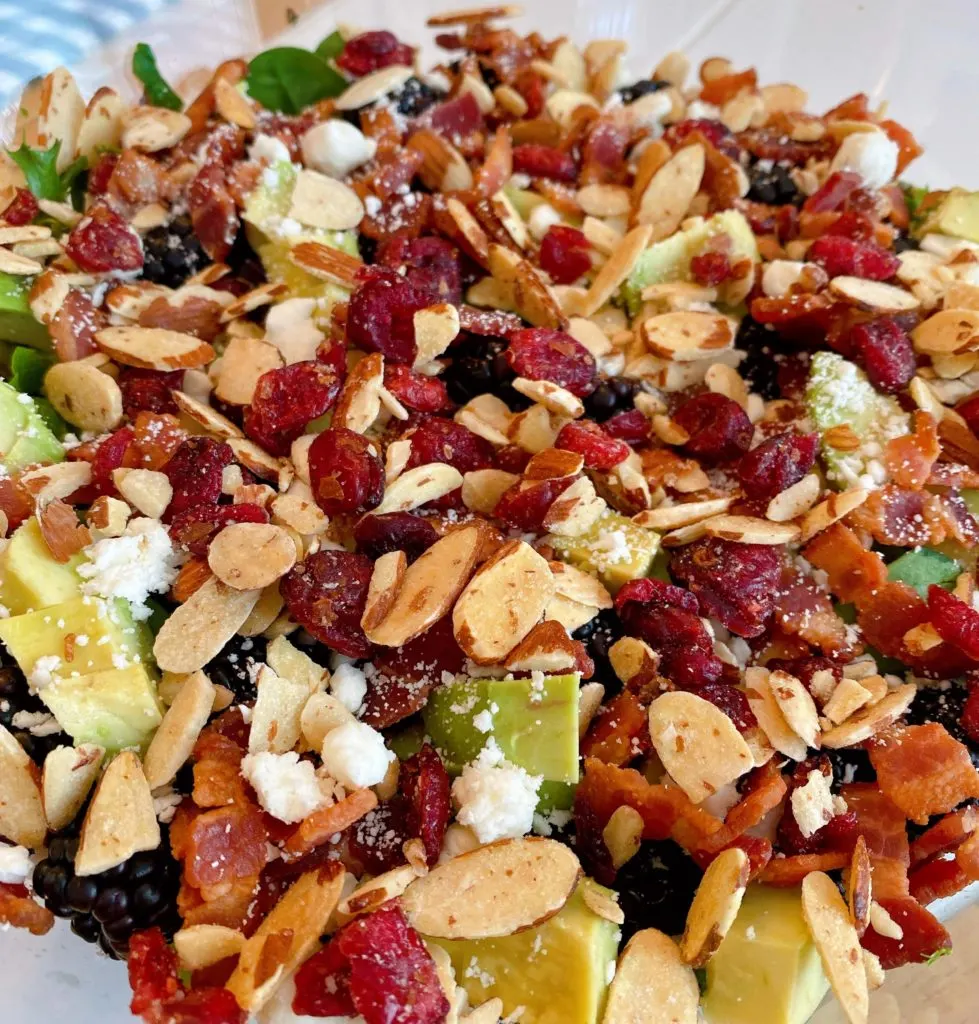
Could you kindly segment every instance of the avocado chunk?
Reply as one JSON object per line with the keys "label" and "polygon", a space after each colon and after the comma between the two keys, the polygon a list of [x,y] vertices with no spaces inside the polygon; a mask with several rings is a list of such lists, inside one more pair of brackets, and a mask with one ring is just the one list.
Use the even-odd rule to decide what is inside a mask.
{"label": "avocado chunk", "polygon": [[9,475],[30,465],[39,463],[48,464],[62,461],[64,457],[64,448],[45,422],[33,398],[18,391],[5,382],[0,382],[0,462]]}
{"label": "avocado chunk", "polygon": [[708,1024],[806,1024],[829,988],[819,957],[802,915],[800,890],[753,885],[748,887],[736,920],[706,967],[706,993],[701,1001]]}
{"label": "avocado chunk", "polygon": [[463,677],[437,688],[430,697],[422,716],[426,731],[443,757],[450,772],[459,774],[465,765],[476,758],[490,737],[494,738],[507,760],[544,780],[539,791],[539,811],[570,807],[574,785],[578,780],[578,718],[579,678],[577,674],[546,676],[535,684],[533,679],[488,679]]}
{"label": "avocado chunk", "polygon": [[75,745],[95,742],[111,752],[126,748],[144,747],[162,720],[162,711],[155,682],[143,664],[133,664],[128,667],[59,679],[41,689],[40,695],[63,729],[72,736]]}
{"label": "avocado chunk", "polygon": [[585,534],[572,538],[549,535],[548,540],[558,558],[598,577],[613,595],[628,581],[649,575],[660,543],[659,535],[653,531],[640,527],[626,517],[609,509]]}
{"label": "avocado chunk", "polygon": [[272,164],[263,172],[258,185],[247,199],[243,216],[249,241],[260,257],[270,281],[286,283],[290,296],[323,299],[324,313],[336,302],[346,298],[348,292],[339,286],[322,280],[303,270],[288,259],[291,248],[301,242],[316,241],[357,257],[358,253],[356,233],[349,231],[332,231],[303,225],[288,216],[299,168],[285,159]]}
{"label": "avocado chunk", "polygon": [[[883,481],[874,479],[875,469],[883,470],[883,448],[887,440],[909,433],[909,418],[895,399],[876,390],[861,369],[835,352],[819,351],[812,356],[805,398],[807,410],[820,434],[835,426],[848,425],[861,441],[861,447],[855,451],[841,451],[823,443],[821,454],[829,481],[840,489],[865,484],[874,486]],[[871,480],[861,480],[869,473]]]}
{"label": "avocado chunk", "polygon": [[39,609],[66,601],[78,595],[80,581],[75,570],[83,559],[81,553],[74,555],[65,563],[59,563],[51,555],[36,519],[31,517],[14,532],[0,558],[0,604],[13,616],[18,616],[35,609]]}
{"label": "avocado chunk", "polygon": [[930,233],[938,233],[966,240],[975,243],[979,243],[979,192],[971,192],[961,188],[953,188],[933,207],[929,199],[927,211],[923,211],[919,222],[915,227],[914,233],[918,238]]}
{"label": "avocado chunk", "polygon": [[504,1015],[514,1014],[521,1006],[520,1024],[597,1024],[604,1004],[612,964],[616,961],[619,927],[598,916],[584,901],[587,889],[610,896],[610,892],[586,877],[561,911],[547,922],[514,935],[496,939],[464,940],[427,939],[440,946],[450,955],[458,984],[465,988],[472,1004],[477,1005],[495,997],[502,999]]}
{"label": "avocado chunk", "polygon": [[914,588],[922,598],[927,598],[927,592],[930,585],[935,584],[950,589],[963,569],[956,560],[933,548],[917,548],[904,553],[888,565],[888,580],[902,582]]}
{"label": "avocado chunk", "polygon": [[622,288],[622,298],[631,315],[636,315],[642,304],[641,294],[643,289],[653,284],[691,279],[690,262],[711,238],[725,233],[732,241],[730,255],[732,262],[746,258],[758,263],[760,257],[754,233],[742,213],[735,210],[727,210],[712,216],[647,248],[640,257]]}
{"label": "avocado chunk", "polygon": [[47,328],[33,316],[29,303],[29,295],[34,278],[0,273],[0,340],[26,345],[41,349],[49,349],[51,345],[50,335]]}

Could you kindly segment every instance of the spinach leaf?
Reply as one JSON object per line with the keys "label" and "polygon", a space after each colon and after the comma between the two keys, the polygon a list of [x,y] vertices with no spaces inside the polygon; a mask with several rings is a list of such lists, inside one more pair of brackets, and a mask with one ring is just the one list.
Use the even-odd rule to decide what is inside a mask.
{"label": "spinach leaf", "polygon": [[335,31],[321,41],[314,52],[325,60],[329,60],[337,58],[342,52],[345,45],[345,40],[339,31]]}
{"label": "spinach leaf", "polygon": [[[29,188],[36,198],[64,202],[71,192],[73,200],[75,191],[84,180],[83,176],[88,167],[87,158],[80,156],[61,173],[57,171],[57,162],[61,144],[59,139],[47,150],[33,149],[24,144],[19,149],[10,151],[10,155],[23,172]],[[76,203],[76,209],[81,207]]]}
{"label": "spinach leaf", "polygon": [[63,440],[69,429],[68,425],[47,398],[37,396],[34,400],[35,409],[46,425],[59,441]]}
{"label": "spinach leaf", "polygon": [[247,85],[249,95],[268,109],[289,114],[297,114],[307,107],[323,99],[337,96],[344,91],[348,83],[323,57],[309,51],[293,47],[278,47],[264,52],[250,61]]}
{"label": "spinach leaf", "polygon": [[31,395],[41,395],[44,375],[55,361],[54,355],[26,346],[17,346],[13,351],[10,360],[10,384],[19,391]]}
{"label": "spinach leaf", "polygon": [[935,584],[949,589],[962,570],[959,563],[936,550],[927,548],[920,548],[907,551],[888,565],[888,580],[902,582],[914,588],[922,598],[927,598],[928,586]]}
{"label": "spinach leaf", "polygon": [[176,111],[182,111],[183,102],[166,81],[158,69],[155,56],[150,46],[140,42],[135,48],[132,60],[132,72],[143,85],[146,96],[152,105]]}

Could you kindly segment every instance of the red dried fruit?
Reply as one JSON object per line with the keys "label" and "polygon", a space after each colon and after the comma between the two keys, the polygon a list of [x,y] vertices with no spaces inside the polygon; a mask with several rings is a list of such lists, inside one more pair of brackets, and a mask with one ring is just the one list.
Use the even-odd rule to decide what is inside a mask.
{"label": "red dried fruit", "polygon": [[842,667],[826,657],[814,656],[804,656],[794,658],[775,658],[767,661],[766,666],[772,671],[780,670],[797,677],[807,689],[811,688],[813,678],[818,671],[830,671],[838,683],[843,677]]}
{"label": "red dried fruit", "polygon": [[143,267],[143,254],[139,237],[129,226],[124,219],[105,202],[96,202],[71,232],[65,245],[65,252],[84,271],[98,273],[113,271],[134,271]]}
{"label": "red dried fruit", "polygon": [[743,690],[730,683],[719,681],[706,683],[693,690],[697,695],[708,701],[721,710],[730,718],[740,732],[744,732],[759,725]]}
{"label": "red dried fruit", "polygon": [[432,303],[446,302],[457,305],[462,301],[462,277],[460,253],[457,248],[444,239],[434,236],[411,238],[398,234],[379,247],[376,257],[376,263],[399,271],[404,268],[404,278],[412,287],[429,296]]}
{"label": "red dried fruit", "polygon": [[293,1013],[317,1017],[353,1017],[356,1012],[349,991],[350,973],[346,958],[342,953],[337,943],[331,941],[311,957],[300,969],[296,976],[295,983],[296,992],[292,1005]]}
{"label": "red dried fruit", "polygon": [[136,434],[132,427],[127,426],[115,431],[99,443],[92,461],[92,477],[91,486],[95,494],[114,494],[116,489],[112,479],[113,470],[122,467],[128,450]]}
{"label": "red dried fruit", "polygon": [[405,407],[415,411],[431,414],[451,410],[455,406],[450,398],[444,381],[438,377],[422,375],[404,364],[389,364],[385,366],[384,379],[385,386]]}
{"label": "red dried fruit", "polygon": [[166,1005],[164,1012],[166,1024],[244,1024],[247,1014],[240,1008],[234,995],[227,989],[219,987],[210,986],[202,988],[196,987],[181,998]]}
{"label": "red dried fruit", "polygon": [[849,339],[857,359],[866,371],[871,382],[877,389],[886,393],[900,392],[912,379],[916,371],[916,358],[910,337],[892,317],[880,317],[875,320],[854,325],[849,332]]}
{"label": "red dried fruit", "polygon": [[876,900],[903,932],[901,940],[882,936],[872,928],[868,928],[861,939],[861,944],[880,959],[882,968],[888,970],[911,963],[922,963],[939,951],[951,948],[952,940],[944,926],[926,909],[910,896],[891,898],[874,896]]}
{"label": "red dried fruit", "polygon": [[109,182],[120,159],[119,154],[107,152],[100,155],[89,171],[87,182],[87,190],[92,195],[98,196],[106,194],[109,188]]}
{"label": "red dried fruit", "polygon": [[542,529],[545,516],[553,503],[571,484],[574,478],[567,478],[546,480],[523,487],[519,482],[504,492],[493,511],[493,515],[509,526],[524,532],[537,532]]}
{"label": "red dried fruit", "polygon": [[534,143],[528,143],[513,146],[513,169],[515,173],[522,173],[535,177],[547,178],[571,183],[577,180],[577,170],[574,159],[571,155],[553,147]]}
{"label": "red dried fruit", "polygon": [[190,437],[182,443],[162,469],[172,485],[173,495],[163,519],[169,523],[177,515],[198,504],[216,504],[221,494],[223,469],[234,461],[233,453],[227,444],[205,437]]}
{"label": "red dried fruit", "polygon": [[587,137],[582,148],[580,184],[603,183],[617,180],[617,176],[625,167],[625,156],[630,144],[631,133],[621,123],[611,118],[600,118],[594,121],[589,128]]}
{"label": "red dried fruit", "polygon": [[16,226],[28,225],[35,219],[40,211],[36,198],[28,188],[17,188],[13,199],[3,211],[2,218],[7,225]]}
{"label": "red dried fruit", "polygon": [[340,389],[340,381],[331,368],[315,361],[302,361],[268,371],[259,378],[250,406],[245,410],[243,424],[245,433],[273,455],[283,456],[289,453],[292,442],[302,435],[309,423],[328,412],[336,402]]}
{"label": "red dried fruit", "polygon": [[468,92],[432,107],[428,115],[428,119],[433,129],[453,142],[459,142],[476,132],[482,132],[485,127],[484,118],[473,93]]}
{"label": "red dried fruit", "polygon": [[438,752],[427,742],[418,753],[402,762],[399,777],[399,787],[408,806],[407,824],[412,835],[421,838],[425,848],[427,861],[431,868],[438,860],[451,812],[450,779]]}
{"label": "red dried fruit", "polygon": [[547,84],[544,79],[530,68],[524,68],[517,75],[513,84],[527,104],[528,109],[525,116],[531,119],[536,118],[542,113],[547,92]]}
{"label": "red dried fruit", "polygon": [[342,52],[336,60],[338,67],[356,77],[361,77],[385,67],[396,65],[412,66],[414,61],[414,49],[406,44],[401,43],[395,35],[388,31],[381,30],[366,32],[347,40]]}
{"label": "red dried fruit", "polygon": [[730,131],[718,120],[703,118],[681,120],[665,129],[663,140],[675,150],[687,137],[696,132],[701,133],[713,146],[733,159],[737,160],[741,152],[737,141]]}
{"label": "red dried fruit", "polygon": [[368,511],[379,504],[383,495],[385,482],[384,465],[374,447],[364,436],[342,427],[332,427],[315,437],[308,453],[311,490],[318,505],[329,515]]}
{"label": "red dried fruit", "polygon": [[817,433],[801,434],[790,431],[764,441],[741,458],[738,467],[738,475],[745,493],[750,499],[761,500],[770,499],[803,478],[814,465],[818,449],[818,437]]}
{"label": "red dried fruit", "polygon": [[420,291],[393,270],[385,269],[372,269],[366,280],[357,287],[350,299],[347,316],[347,339],[349,344],[371,352],[375,351],[396,362],[411,363],[415,356],[413,314],[433,302],[429,293]]}
{"label": "red dried fruit", "polygon": [[692,257],[690,265],[691,275],[695,281],[705,286],[712,287],[719,285],[731,276],[733,268],[729,257],[726,253],[719,251],[707,251]]}
{"label": "red dried fruit", "polygon": [[979,660],[979,613],[961,600],[941,587],[933,584],[928,589],[928,611],[931,622],[943,640],[951,644],[973,659]]}
{"label": "red dried fruit", "polygon": [[181,991],[176,953],[169,945],[161,930],[156,927],[133,933],[129,943],[129,953],[127,967],[130,986],[133,992],[130,1008],[133,1014],[140,1015],[165,1002]]}
{"label": "red dried fruit", "polygon": [[838,235],[861,241],[875,240],[874,224],[868,215],[857,210],[846,210],[821,233],[825,235]]}
{"label": "red dried fruit", "polygon": [[675,422],[689,434],[689,440],[682,446],[688,454],[712,463],[727,461],[736,458],[749,449],[753,435],[754,429],[745,411],[736,401],[718,393],[706,392],[688,400],[678,407],[673,416]]}
{"label": "red dried fruit", "polygon": [[408,512],[395,512],[381,515],[367,515],[358,520],[354,528],[353,535],[358,550],[374,560],[391,551],[400,550],[404,551],[409,562],[413,561],[438,540],[438,533],[428,521]]}
{"label": "red dried fruit", "polygon": [[591,268],[592,264],[589,253],[591,246],[584,234],[576,228],[560,225],[551,225],[541,242],[539,257],[539,262],[542,269],[547,272],[555,283],[562,285],[574,282]]}
{"label": "red dried fruit", "polygon": [[963,706],[961,717],[961,724],[967,736],[975,742],[979,743],[979,685],[973,684],[970,688],[968,696]]}
{"label": "red dried fruit", "polygon": [[133,420],[140,411],[177,414],[178,410],[171,393],[173,389],[181,389],[184,371],[161,372],[124,366],[118,380],[122,394],[124,413]]}
{"label": "red dried fruit", "polygon": [[838,171],[831,174],[819,189],[807,198],[803,205],[803,211],[809,213],[821,213],[834,211],[840,209],[851,194],[862,185],[862,178],[858,173],[851,171]]}
{"label": "red dried fruit", "polygon": [[222,505],[207,503],[196,504],[173,517],[170,528],[171,537],[175,542],[184,545],[193,555],[204,556],[216,533],[225,526],[234,523],[267,523],[269,519],[268,513],[259,505],[245,502],[236,504]]}
{"label": "red dried fruit", "polygon": [[594,358],[588,350],[569,334],[559,330],[548,328],[526,328],[514,332],[510,335],[506,358],[514,372],[519,376],[534,380],[547,380],[564,388],[579,397],[587,396],[595,387],[596,366]]}
{"label": "red dried fruit", "polygon": [[673,577],[682,580],[697,597],[702,614],[716,618],[733,633],[748,638],[761,635],[772,612],[777,594],[781,567],[781,554],[774,546],[736,543],[716,538],[706,538],[673,551],[669,571]]}
{"label": "red dried fruit", "polygon": [[438,417],[433,417],[423,421],[409,436],[411,443],[411,453],[408,460],[407,468],[438,462],[452,465],[463,474],[476,470],[490,467],[493,460],[492,446],[467,428],[450,420]]}
{"label": "red dried fruit", "polygon": [[823,267],[831,278],[843,275],[850,275],[877,281],[885,281],[894,276],[900,266],[900,261],[893,253],[874,242],[864,242],[840,236],[824,235],[813,242],[808,251],[808,258]]}
{"label": "red dried fruit", "polygon": [[567,423],[558,433],[554,446],[560,449],[577,453],[583,456],[585,467],[606,472],[627,459],[631,450],[628,444],[624,441],[609,435],[602,426],[592,421],[583,419]]}
{"label": "red dried fruit", "polygon": [[519,475],[523,473],[532,455],[524,449],[516,445],[508,445],[499,449],[496,454],[495,467]]}
{"label": "red dried fruit", "polygon": [[651,429],[651,424],[644,414],[637,409],[632,409],[617,413],[605,420],[603,424],[604,430],[612,436],[626,442],[631,445],[639,445],[649,440]]}
{"label": "red dried fruit", "polygon": [[292,618],[323,643],[339,653],[356,658],[368,657],[372,650],[360,624],[374,563],[364,555],[340,551],[319,551],[294,566],[280,582],[280,590]]}

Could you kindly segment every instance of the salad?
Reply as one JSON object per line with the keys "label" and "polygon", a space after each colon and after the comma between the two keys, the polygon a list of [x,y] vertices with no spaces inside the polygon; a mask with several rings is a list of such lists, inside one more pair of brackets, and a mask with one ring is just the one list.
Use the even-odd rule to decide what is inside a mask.
{"label": "salad", "polygon": [[136,106],[108,88],[86,99],[63,68],[23,99],[16,145],[0,161],[0,538],[0,922],[43,935],[61,918],[105,955],[127,961],[134,1015],[151,1024],[285,1024],[317,1018],[371,1024],[667,1024],[804,1024],[831,988],[851,1024],[861,1024],[887,970],[951,952],[934,904],[979,879],[979,608],[979,193],[909,186],[903,176],[921,148],[910,131],[858,94],[817,115],[797,84],[760,84],[754,69],[669,53],[646,78],[627,73],[625,43],[518,36],[504,7],[431,17],[442,62],[423,73],[413,47],[386,31],[341,28],[312,50],[281,48],[222,64],[187,104],[141,44],[132,59],[144,96]]}

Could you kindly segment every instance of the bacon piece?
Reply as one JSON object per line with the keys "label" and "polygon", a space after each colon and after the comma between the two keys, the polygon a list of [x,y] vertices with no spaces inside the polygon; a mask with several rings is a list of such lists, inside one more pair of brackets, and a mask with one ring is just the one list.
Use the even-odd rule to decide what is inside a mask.
{"label": "bacon piece", "polygon": [[900,175],[906,167],[910,163],[924,152],[923,148],[917,141],[913,134],[905,127],[899,123],[890,119],[880,120],[879,125],[899,148],[898,162],[895,174]]}
{"label": "bacon piece", "polygon": [[96,309],[88,295],[78,290],[71,290],[53,318],[49,328],[58,360],[64,362],[81,359],[96,352],[95,333],[109,324],[105,311]]}
{"label": "bacon piece", "polygon": [[701,847],[688,851],[695,862],[704,870],[724,850],[732,848],[742,849],[747,855],[749,863],[749,880],[756,880],[772,860],[773,852],[773,846],[769,840],[745,834],[741,834],[717,850]]}
{"label": "bacon piece", "polygon": [[848,521],[854,528],[869,534],[880,544],[899,547],[932,546],[939,544],[946,538],[947,532],[938,495],[889,484],[873,492],[864,503],[850,514]]}
{"label": "bacon piece", "polygon": [[315,812],[303,820],[285,843],[285,852],[292,857],[303,855],[308,853],[358,821],[377,806],[378,801],[374,792],[369,789],[361,789],[353,792],[337,803]]}
{"label": "bacon piece", "polygon": [[582,743],[582,754],[586,757],[593,757],[606,763],[622,766],[650,748],[647,711],[635,694],[628,690],[624,690],[616,696],[601,710],[592,723]]}
{"label": "bacon piece", "polygon": [[767,815],[781,804],[789,789],[781,773],[777,759],[773,759],[755,770],[746,779],[742,799],[729,810],[722,826],[706,838],[694,853],[714,854],[735,843],[748,830],[758,825]]}
{"label": "bacon piece", "polygon": [[835,523],[812,539],[803,551],[804,556],[811,564],[827,573],[829,589],[840,601],[857,603],[858,607],[864,599],[884,585],[887,580],[887,572],[881,556],[863,546],[854,532],[841,523]]}
{"label": "bacon piece", "polygon": [[579,180],[582,185],[599,183],[603,184],[619,181],[625,168],[625,156],[630,140],[630,132],[614,118],[600,118],[592,123],[582,148],[582,160]]}
{"label": "bacon piece", "polygon": [[910,895],[924,906],[938,899],[946,898],[959,892],[967,886],[972,879],[958,862],[957,858],[944,859],[939,856],[913,870],[909,877]]}
{"label": "bacon piece", "polygon": [[250,802],[240,772],[240,766],[243,755],[241,748],[229,738],[218,733],[205,731],[199,739],[194,752],[194,782],[193,799],[199,808],[225,807],[230,804],[246,804]]}
{"label": "bacon piece", "polygon": [[187,883],[200,891],[206,902],[210,895],[221,895],[229,884],[240,879],[257,877],[266,862],[268,834],[261,812],[255,807],[233,806],[206,811],[195,818],[188,832],[184,862],[184,878]]}
{"label": "bacon piece", "polygon": [[844,650],[848,644],[846,626],[836,613],[828,596],[817,588],[814,583],[791,565],[786,565],[783,570],[775,614],[776,622],[787,635],[799,635],[810,644],[820,648],[826,655]]}
{"label": "bacon piece", "polygon": [[939,950],[952,948],[952,940],[944,926],[925,908],[910,896],[895,899],[877,895],[877,877],[875,872],[874,879],[875,899],[902,930],[904,936],[899,940],[882,936],[869,927],[860,940],[863,947],[878,956],[884,969],[889,970],[906,964],[923,962]]}
{"label": "bacon piece", "polygon": [[929,479],[933,467],[941,452],[936,422],[929,413],[918,410],[913,415],[913,432],[890,440],[884,447],[884,463],[895,483],[904,488],[921,489]]}
{"label": "bacon piece", "polygon": [[258,891],[260,875],[234,880],[219,895],[211,894],[211,898],[205,901],[198,890],[183,882],[178,893],[177,902],[178,910],[185,926],[200,924],[216,924],[239,929],[249,920],[249,912]]}
{"label": "bacon piece", "polygon": [[239,230],[239,222],[236,204],[227,184],[226,171],[220,164],[212,163],[203,166],[191,184],[188,194],[188,202],[194,231],[207,255],[216,262],[223,262],[229,253]]}
{"label": "bacon piece", "polygon": [[937,855],[952,852],[979,829],[979,806],[969,805],[945,816],[911,843],[910,852],[911,865],[916,866]]}
{"label": "bacon piece", "polygon": [[815,871],[834,871],[845,867],[850,862],[850,855],[844,852],[830,851],[812,854],[805,854],[781,858],[773,858],[760,874],[759,881],[775,887],[793,887],[801,883],[805,876]]}
{"label": "bacon piece", "polygon": [[757,73],[752,67],[744,71],[724,75],[705,83],[701,91],[700,97],[703,102],[722,106],[743,90],[754,91],[757,84]]}
{"label": "bacon piece", "polygon": [[967,799],[979,797],[979,773],[972,764],[967,748],[948,733],[944,726],[936,723],[891,728],[885,734],[875,737],[869,748],[871,761],[876,771],[879,789],[911,820],[922,824],[931,816],[950,812]]}
{"label": "bacon piece", "polygon": [[37,936],[46,934],[54,925],[54,915],[48,910],[34,901],[25,886],[12,884],[0,883],[0,924],[24,929]]}

